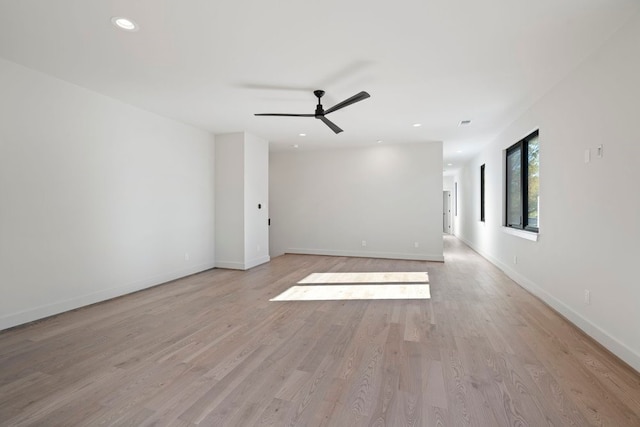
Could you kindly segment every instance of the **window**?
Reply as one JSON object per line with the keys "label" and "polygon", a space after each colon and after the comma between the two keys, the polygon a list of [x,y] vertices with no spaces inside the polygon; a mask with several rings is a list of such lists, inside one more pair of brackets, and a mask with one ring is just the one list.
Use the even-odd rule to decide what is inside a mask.
{"label": "window", "polygon": [[483,164],[480,168],[480,221],[485,222],[485,164]]}
{"label": "window", "polygon": [[532,133],[506,150],[506,199],[505,226],[536,232],[539,230],[539,157],[538,130]]}

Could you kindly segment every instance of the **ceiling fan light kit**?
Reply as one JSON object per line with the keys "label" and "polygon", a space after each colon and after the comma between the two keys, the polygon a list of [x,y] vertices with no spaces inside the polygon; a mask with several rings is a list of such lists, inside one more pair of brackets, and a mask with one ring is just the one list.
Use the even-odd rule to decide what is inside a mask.
{"label": "ceiling fan light kit", "polygon": [[344,131],[334,123],[325,117],[328,114],[370,97],[370,96],[367,92],[363,91],[341,102],[326,110],[325,111],[321,103],[321,99],[326,92],[322,90],[315,90],[314,94],[318,99],[318,103],[314,114],[299,114],[277,113],[258,113],[254,116],[274,116],[297,117],[314,117],[320,120],[324,123],[337,134]]}

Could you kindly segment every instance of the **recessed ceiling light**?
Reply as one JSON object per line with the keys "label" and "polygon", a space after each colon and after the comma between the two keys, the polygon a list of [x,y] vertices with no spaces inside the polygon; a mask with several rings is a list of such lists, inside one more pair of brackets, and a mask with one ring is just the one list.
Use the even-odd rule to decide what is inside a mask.
{"label": "recessed ceiling light", "polygon": [[459,122],[459,126],[465,126],[471,124],[471,120],[470,120],[466,119],[468,120],[463,120]]}
{"label": "recessed ceiling light", "polygon": [[414,122],[413,127],[419,127],[422,125],[419,123],[415,123]]}
{"label": "recessed ceiling light", "polygon": [[447,166],[453,166],[453,164],[452,163],[448,163]]}
{"label": "recessed ceiling light", "polygon": [[462,153],[462,150],[458,150],[455,152],[459,153]]}
{"label": "recessed ceiling light", "polygon": [[138,30],[139,28],[137,24],[132,20],[127,18],[121,17],[112,17],[111,20],[112,24],[120,29],[127,31],[134,32]]}
{"label": "recessed ceiling light", "polygon": [[307,135],[304,133],[300,133],[299,135],[300,137],[304,137]]}
{"label": "recessed ceiling light", "polygon": [[294,144],[292,147],[297,149],[298,147],[299,149],[299,145],[298,144]]}
{"label": "recessed ceiling light", "polygon": [[378,145],[379,144],[383,142],[382,140],[377,140]]}

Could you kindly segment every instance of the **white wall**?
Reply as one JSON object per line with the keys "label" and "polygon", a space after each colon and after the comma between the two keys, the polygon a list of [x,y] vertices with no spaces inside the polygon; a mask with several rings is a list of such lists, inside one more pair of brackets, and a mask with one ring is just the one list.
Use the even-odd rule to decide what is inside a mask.
{"label": "white wall", "polygon": [[213,139],[210,134],[161,117],[9,62],[0,59],[0,239],[0,330],[5,328],[130,292],[213,267],[214,259],[214,212]]}
{"label": "white wall", "polygon": [[453,192],[454,184],[454,177],[452,176],[444,176],[443,179],[443,190]]}
{"label": "white wall", "polygon": [[[443,261],[442,229],[442,143],[423,143],[421,144],[379,145],[368,148],[352,148],[310,151],[271,152],[270,164],[271,256],[286,253],[301,253],[434,260]],[[368,243],[365,248],[360,244],[364,239]],[[419,248],[414,248],[414,242],[418,242]]]}
{"label": "white wall", "polygon": [[215,162],[215,218],[216,240],[215,245],[216,260],[216,267],[243,269],[245,248],[244,235],[244,188],[245,184],[244,169],[244,133],[234,133],[232,134],[216,135]]}
{"label": "white wall", "polygon": [[[269,261],[269,229],[268,225],[269,213],[269,142],[249,133],[245,133],[245,157],[244,161],[245,181],[244,193],[245,225],[244,241],[245,245],[245,267],[249,268]],[[261,208],[257,209],[260,203]]]}
{"label": "white wall", "polygon": [[216,267],[245,270],[269,261],[269,234],[267,222],[269,217],[268,196],[269,142],[246,132],[216,135]]}
{"label": "white wall", "polygon": [[[459,204],[460,214],[456,234],[503,269],[515,280],[541,298],[629,364],[640,370],[640,283],[636,264],[640,255],[640,193],[637,188],[640,153],[640,134],[637,129],[640,94],[640,17],[636,16],[630,23],[507,129],[458,175],[460,193]],[[536,128],[540,128],[540,234],[537,243],[507,234],[501,228],[503,201],[503,150]],[[479,223],[479,168],[486,162],[486,224]],[[591,305],[584,303],[584,290],[591,290]],[[596,157],[596,146],[604,146],[604,157]],[[591,162],[585,163],[585,150],[590,150]],[[518,264],[513,263],[514,255],[518,257]]]}

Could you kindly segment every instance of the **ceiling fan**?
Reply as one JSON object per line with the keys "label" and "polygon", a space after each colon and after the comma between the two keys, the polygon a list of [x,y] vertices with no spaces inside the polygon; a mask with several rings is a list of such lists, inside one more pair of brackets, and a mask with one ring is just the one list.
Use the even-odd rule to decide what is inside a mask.
{"label": "ceiling fan", "polygon": [[328,114],[365,99],[371,97],[367,92],[363,91],[333,106],[325,111],[321,103],[321,98],[326,92],[322,90],[315,90],[314,94],[318,99],[318,103],[314,114],[297,114],[275,113],[259,113],[254,116],[275,116],[298,117],[314,117],[321,120],[337,134],[343,131],[343,130],[324,116]]}

